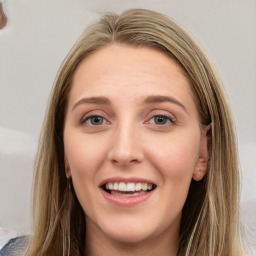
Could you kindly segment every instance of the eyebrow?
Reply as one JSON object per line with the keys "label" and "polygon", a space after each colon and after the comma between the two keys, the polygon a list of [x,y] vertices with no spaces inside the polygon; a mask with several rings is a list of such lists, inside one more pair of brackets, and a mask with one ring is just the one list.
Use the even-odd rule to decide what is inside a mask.
{"label": "eyebrow", "polygon": [[169,102],[177,105],[181,107],[186,113],[187,111],[185,107],[181,102],[174,98],[170,96],[148,96],[145,100],[144,102],[149,104],[150,103],[156,103]]}
{"label": "eyebrow", "polygon": [[91,104],[109,105],[111,104],[111,102],[108,98],[104,97],[90,97],[88,98],[84,98],[75,103],[72,109],[73,110],[78,106],[86,103]]}
{"label": "eyebrow", "polygon": [[[144,101],[145,104],[156,103],[169,102],[177,105],[181,107],[186,113],[187,111],[185,107],[181,102],[174,98],[170,96],[152,95],[154,96],[148,96]],[[111,101],[108,98],[104,97],[89,97],[87,98],[83,98],[77,102],[76,102],[72,108],[73,111],[77,106],[84,104],[94,104],[107,105],[111,105]]]}

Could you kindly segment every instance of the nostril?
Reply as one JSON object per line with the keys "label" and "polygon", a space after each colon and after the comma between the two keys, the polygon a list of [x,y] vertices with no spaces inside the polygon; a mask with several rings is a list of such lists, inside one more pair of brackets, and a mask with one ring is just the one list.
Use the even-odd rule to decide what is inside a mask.
{"label": "nostril", "polygon": [[143,152],[138,150],[132,150],[128,151],[124,150],[118,148],[113,150],[108,154],[108,158],[113,164],[120,165],[126,165],[135,164],[141,162],[143,158]]}
{"label": "nostril", "polygon": [[124,159],[118,158],[120,159],[113,159],[110,161],[114,164],[119,165],[125,165],[123,166],[133,164],[139,162],[141,162],[137,159]]}

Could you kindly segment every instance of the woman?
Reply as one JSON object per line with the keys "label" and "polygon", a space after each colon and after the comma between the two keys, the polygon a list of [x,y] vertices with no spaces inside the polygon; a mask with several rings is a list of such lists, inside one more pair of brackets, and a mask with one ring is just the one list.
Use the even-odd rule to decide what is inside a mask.
{"label": "woman", "polygon": [[48,107],[37,157],[34,190],[34,233],[26,255],[170,255],[202,255],[206,256],[243,255],[240,237],[239,208],[239,175],[235,134],[228,103],[221,83],[204,53],[185,31],[162,14],[145,10],[129,10],[120,15],[108,14],[87,29],[70,52],[59,71]]}

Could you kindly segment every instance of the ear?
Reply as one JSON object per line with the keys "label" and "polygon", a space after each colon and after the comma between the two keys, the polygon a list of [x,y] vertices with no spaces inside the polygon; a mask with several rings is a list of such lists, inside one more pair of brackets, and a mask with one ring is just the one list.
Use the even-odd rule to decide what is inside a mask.
{"label": "ear", "polygon": [[68,160],[69,159],[65,156],[67,155],[64,156],[65,170],[66,177],[67,179],[71,178],[71,173],[70,166]]}
{"label": "ear", "polygon": [[193,174],[193,179],[196,181],[200,181],[204,177],[206,173],[208,168],[209,156],[209,150],[211,143],[211,123],[210,125],[204,126],[203,127],[201,140],[200,145],[198,160],[196,165],[195,170]]}

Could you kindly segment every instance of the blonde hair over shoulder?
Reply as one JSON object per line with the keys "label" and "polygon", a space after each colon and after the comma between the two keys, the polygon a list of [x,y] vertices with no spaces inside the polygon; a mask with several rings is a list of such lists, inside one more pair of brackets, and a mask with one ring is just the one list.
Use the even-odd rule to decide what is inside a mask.
{"label": "blonde hair over shoulder", "polygon": [[240,183],[236,138],[229,105],[222,83],[206,54],[192,37],[180,26],[164,15],[153,11],[138,9],[131,9],[119,15],[111,13],[106,14],[97,22],[88,27],[76,43],[64,61],[57,75],[48,105],[40,141],[35,167],[35,175],[33,205],[34,234],[27,252],[27,256],[47,256],[51,255],[60,256],[68,255],[77,256],[84,255],[85,247],[85,218],[84,213],[76,198],[72,185],[65,177],[64,158],[63,131],[67,101],[72,84],[72,79],[78,65],[90,54],[109,44],[116,43],[133,47],[155,47],[175,59],[184,70],[191,82],[193,94],[202,125],[211,124],[211,133],[210,160],[207,173],[204,179],[198,183],[192,180],[187,200],[183,209],[180,230],[180,239],[177,256],[243,256],[243,247],[241,242],[239,209]]}

